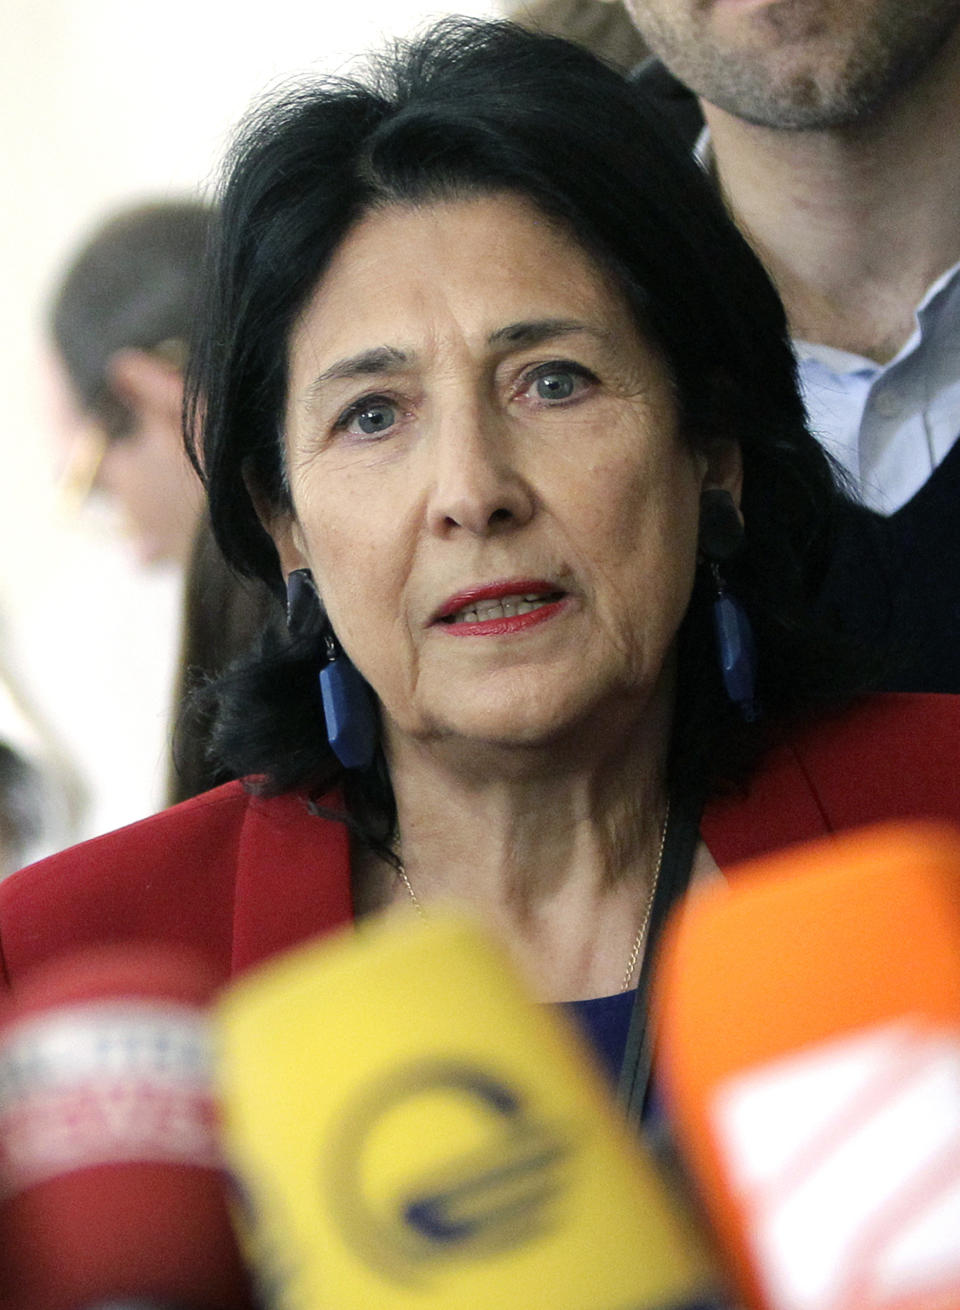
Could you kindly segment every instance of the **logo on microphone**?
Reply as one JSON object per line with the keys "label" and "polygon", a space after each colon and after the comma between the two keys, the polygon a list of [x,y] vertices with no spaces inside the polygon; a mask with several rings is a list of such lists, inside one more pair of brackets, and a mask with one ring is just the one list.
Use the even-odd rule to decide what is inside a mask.
{"label": "logo on microphone", "polygon": [[353,1101],[338,1124],[324,1166],[343,1237],[365,1263],[398,1282],[417,1282],[427,1271],[458,1260],[486,1257],[526,1244],[550,1232],[576,1145],[569,1128],[536,1114],[521,1091],[479,1066],[463,1062],[433,1061],[413,1063],[378,1081]]}
{"label": "logo on microphone", "polygon": [[23,1019],[6,1035],[0,1060],[0,1198],[81,1167],[142,1161],[215,1168],[220,1163],[211,1086],[211,1051],[206,1017],[189,1006],[155,999],[83,1001]]}
{"label": "logo on microphone", "polygon": [[718,1089],[713,1106],[718,1142],[744,1214],[748,1239],[770,1303],[796,1310],[827,1310],[834,1307],[946,1310],[960,1304],[960,1045],[956,1032],[904,1019],[819,1043],[734,1077]]}

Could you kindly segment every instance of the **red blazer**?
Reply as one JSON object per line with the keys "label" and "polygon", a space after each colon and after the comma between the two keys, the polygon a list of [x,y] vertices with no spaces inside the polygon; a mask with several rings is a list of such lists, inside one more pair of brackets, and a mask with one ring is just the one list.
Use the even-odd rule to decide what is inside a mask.
{"label": "red blazer", "polygon": [[[33,964],[95,944],[160,940],[189,946],[205,954],[223,978],[352,919],[347,830],[342,823],[314,816],[300,793],[265,799],[248,794],[240,783],[231,783],[123,829],[89,841],[22,870],[0,884],[0,946],[5,977],[13,985]],[[703,814],[701,833],[721,870],[758,854],[860,824],[892,818],[935,817],[960,822],[960,696],[887,696],[871,698],[794,736],[766,758],[746,795],[712,803]]]}

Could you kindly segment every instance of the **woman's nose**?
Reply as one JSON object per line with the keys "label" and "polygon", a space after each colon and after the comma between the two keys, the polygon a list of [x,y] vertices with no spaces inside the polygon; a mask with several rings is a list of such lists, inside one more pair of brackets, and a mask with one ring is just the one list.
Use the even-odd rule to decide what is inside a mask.
{"label": "woman's nose", "polygon": [[432,444],[433,478],[428,514],[430,529],[444,535],[459,531],[481,536],[525,524],[533,515],[535,502],[532,489],[517,467],[516,454],[509,434],[503,425],[479,415],[461,413],[459,418],[445,423]]}

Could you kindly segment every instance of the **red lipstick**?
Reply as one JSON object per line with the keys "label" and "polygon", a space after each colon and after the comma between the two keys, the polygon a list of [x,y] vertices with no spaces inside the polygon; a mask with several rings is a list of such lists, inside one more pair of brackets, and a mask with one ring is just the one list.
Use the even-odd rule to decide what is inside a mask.
{"label": "red lipstick", "polygon": [[502,636],[522,631],[545,621],[557,613],[568,599],[568,594],[551,582],[540,579],[510,579],[466,589],[449,598],[438,611],[432,622],[453,636]]}

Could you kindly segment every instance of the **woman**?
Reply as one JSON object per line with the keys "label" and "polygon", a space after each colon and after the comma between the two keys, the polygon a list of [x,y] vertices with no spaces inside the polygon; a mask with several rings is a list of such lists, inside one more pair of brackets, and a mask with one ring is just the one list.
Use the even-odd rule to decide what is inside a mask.
{"label": "woman", "polygon": [[780,305],[758,263],[693,165],[667,148],[628,85],[576,47],[509,27],[449,20],[381,66],[371,83],[309,87],[256,113],[230,158],[193,381],[192,426],[218,540],[231,562],[288,593],[290,635],[232,678],[221,693],[219,747],[228,765],[253,776],[37,866],[0,887],[0,929],[11,982],[39,958],[94,941],[166,938],[198,945],[226,976],[318,932],[400,903],[424,914],[448,899],[474,907],[506,942],[543,1000],[629,999],[665,905],[691,877],[708,876],[764,849],[893,813],[956,815],[957,709],[948,698],[872,700],[824,717],[850,686],[811,604],[828,558],[835,491],[828,462],[806,429]]}

